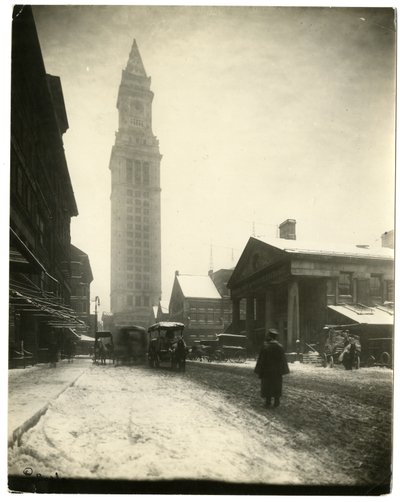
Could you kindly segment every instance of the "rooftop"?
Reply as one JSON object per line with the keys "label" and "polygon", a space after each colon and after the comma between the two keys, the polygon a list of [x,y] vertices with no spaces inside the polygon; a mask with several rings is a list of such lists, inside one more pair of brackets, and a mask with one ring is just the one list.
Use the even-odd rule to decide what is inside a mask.
{"label": "rooftop", "polygon": [[182,292],[185,297],[196,298],[218,299],[222,298],[212,280],[209,276],[183,275],[176,275],[177,279],[181,288]]}
{"label": "rooftop", "polygon": [[276,238],[272,238],[268,239],[256,239],[258,240],[288,253],[324,255],[329,256],[344,256],[360,258],[381,259],[394,260],[394,250],[389,248],[379,247],[360,247],[354,244],[330,243],[323,243]]}

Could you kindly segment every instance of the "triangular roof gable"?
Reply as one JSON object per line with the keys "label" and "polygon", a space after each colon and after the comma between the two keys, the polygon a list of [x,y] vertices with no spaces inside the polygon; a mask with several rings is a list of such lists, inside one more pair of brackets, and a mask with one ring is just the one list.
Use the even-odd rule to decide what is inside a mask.
{"label": "triangular roof gable", "polygon": [[168,305],[168,311],[171,311],[171,303],[178,295],[181,297],[183,297],[183,293],[181,287],[177,278],[177,276],[175,276],[172,289],[171,291],[170,298]]}
{"label": "triangular roof gable", "polygon": [[247,243],[240,257],[233,273],[227,285],[230,290],[237,283],[249,277],[275,263],[281,260],[287,254],[283,251],[259,240],[251,237]]}

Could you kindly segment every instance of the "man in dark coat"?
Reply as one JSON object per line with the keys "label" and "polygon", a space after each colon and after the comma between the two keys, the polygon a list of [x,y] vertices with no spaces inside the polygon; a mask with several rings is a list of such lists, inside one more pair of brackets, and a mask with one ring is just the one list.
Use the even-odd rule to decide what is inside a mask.
{"label": "man in dark coat", "polygon": [[266,340],[261,350],[256,364],[255,371],[261,380],[261,396],[266,398],[266,407],[270,407],[273,397],[275,407],[279,406],[282,392],[282,376],[289,373],[289,369],[283,347],[277,340],[279,334],[277,330],[273,329],[269,329]]}

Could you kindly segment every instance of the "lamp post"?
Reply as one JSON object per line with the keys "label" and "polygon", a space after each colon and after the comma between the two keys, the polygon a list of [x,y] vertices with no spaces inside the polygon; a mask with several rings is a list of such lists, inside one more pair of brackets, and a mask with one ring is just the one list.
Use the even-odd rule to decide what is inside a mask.
{"label": "lamp post", "polygon": [[96,296],[94,301],[95,303],[95,317],[94,330],[94,334],[96,337],[97,327],[97,307],[100,306],[100,298],[97,296]]}

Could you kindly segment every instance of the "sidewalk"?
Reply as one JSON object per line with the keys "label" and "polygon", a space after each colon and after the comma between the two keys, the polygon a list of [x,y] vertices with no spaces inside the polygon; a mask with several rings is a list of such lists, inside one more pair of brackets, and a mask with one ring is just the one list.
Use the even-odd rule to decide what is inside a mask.
{"label": "sidewalk", "polygon": [[58,397],[63,391],[74,383],[92,364],[91,359],[75,359],[71,364],[66,361],[59,362],[56,367],[49,367],[49,364],[41,364],[23,369],[12,369],[8,371],[8,446],[19,440],[24,432],[35,425],[41,416],[46,412],[50,402]]}

